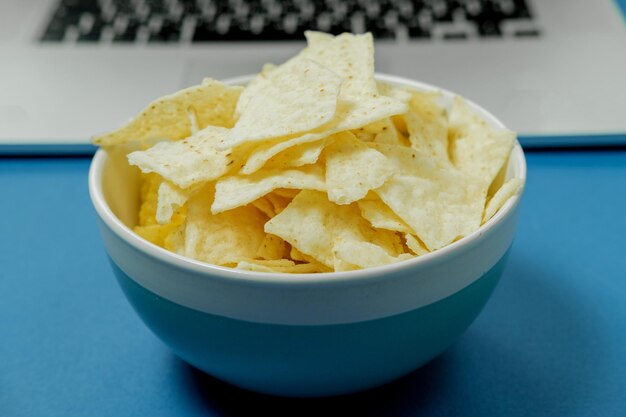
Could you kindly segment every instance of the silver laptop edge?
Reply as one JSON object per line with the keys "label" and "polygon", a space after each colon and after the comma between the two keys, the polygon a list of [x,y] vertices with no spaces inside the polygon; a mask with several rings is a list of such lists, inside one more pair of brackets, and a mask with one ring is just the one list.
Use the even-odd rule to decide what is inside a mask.
{"label": "silver laptop edge", "polygon": [[[528,147],[598,145],[626,145],[626,23],[615,1],[555,0],[529,0],[535,10],[542,33],[541,37],[527,39],[509,38],[486,40],[471,39],[455,41],[431,40],[377,41],[376,71],[416,79],[454,91],[486,107],[519,134],[522,144]],[[88,143],[91,135],[116,128],[154,98],[200,82],[206,76],[221,79],[257,72],[265,62],[282,62],[301,48],[304,42],[234,42],[127,45],[101,44],[40,44],[37,39],[54,2],[42,0],[5,0],[0,7],[0,153],[90,153],[94,148]]]}

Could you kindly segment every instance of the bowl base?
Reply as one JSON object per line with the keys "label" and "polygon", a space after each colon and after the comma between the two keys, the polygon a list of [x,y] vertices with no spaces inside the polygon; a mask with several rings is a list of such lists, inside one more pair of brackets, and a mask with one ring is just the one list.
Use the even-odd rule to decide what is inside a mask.
{"label": "bowl base", "polygon": [[136,311],[149,328],[181,358],[195,367],[232,385],[267,394],[300,397],[314,397],[345,394],[372,388],[390,382],[419,368],[445,350],[471,323],[482,309],[498,282],[506,261],[507,254],[486,273],[470,285],[448,297],[423,307],[397,315],[355,323],[311,326],[281,325],[243,321],[193,310],[165,299],[137,284],[112,262],[113,269],[122,289]]}

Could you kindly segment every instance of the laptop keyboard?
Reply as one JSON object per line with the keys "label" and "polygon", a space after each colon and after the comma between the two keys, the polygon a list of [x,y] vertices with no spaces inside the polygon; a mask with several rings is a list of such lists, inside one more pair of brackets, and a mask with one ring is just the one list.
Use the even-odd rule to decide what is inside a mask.
{"label": "laptop keyboard", "polygon": [[302,40],[306,30],[316,30],[335,34],[346,32],[360,33],[370,31],[377,39],[431,39],[456,40],[498,38],[524,38],[540,36],[528,0],[249,0],[61,0],[53,10],[39,39],[41,42],[180,43],[220,41],[267,41]]}

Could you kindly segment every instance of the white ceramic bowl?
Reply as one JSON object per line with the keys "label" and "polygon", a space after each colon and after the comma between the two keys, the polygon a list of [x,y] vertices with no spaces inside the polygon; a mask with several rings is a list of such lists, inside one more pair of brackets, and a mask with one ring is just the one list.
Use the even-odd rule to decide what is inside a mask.
{"label": "white ceramic bowl", "polygon": [[[265,393],[293,396],[318,396],[348,393],[369,388],[389,382],[418,368],[446,349],[470,324],[482,309],[501,275],[514,234],[521,193],[507,202],[494,217],[474,233],[444,248],[420,257],[391,265],[350,272],[298,275],[247,272],[211,265],[183,257],[151,244],[132,232],[139,206],[138,172],[126,163],[124,154],[99,150],[94,157],[89,174],[90,195],[97,213],[102,237],[116,277],[127,298],[148,327],[182,359],[213,376],[238,386]],[[522,149],[517,143],[511,153],[505,177],[526,179],[526,167]],[[428,90],[435,87],[402,78],[380,75],[378,80]],[[470,103],[491,125],[502,127],[502,123],[481,107]],[[245,82],[248,78],[239,78],[232,83]]]}

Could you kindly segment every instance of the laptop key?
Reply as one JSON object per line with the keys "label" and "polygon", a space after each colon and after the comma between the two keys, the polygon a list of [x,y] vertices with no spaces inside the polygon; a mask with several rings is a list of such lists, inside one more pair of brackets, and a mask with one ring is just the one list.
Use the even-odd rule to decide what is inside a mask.
{"label": "laptop key", "polygon": [[126,0],[111,0],[112,3],[115,7],[118,13],[125,15],[130,15],[134,13],[135,9],[134,3],[130,1]]}
{"label": "laptop key", "polygon": [[196,22],[194,34],[192,38],[193,42],[199,42],[214,41],[219,40],[223,37],[217,33],[216,28],[215,20],[198,19]]}
{"label": "laptop key", "polygon": [[98,42],[100,39],[102,31],[106,24],[100,17],[96,17],[92,15],[86,14],[82,15],[78,25],[79,35],[77,39],[78,42]]}
{"label": "laptop key", "polygon": [[[135,19],[130,19],[126,17],[118,17],[114,25],[115,35],[113,38],[113,42],[118,43],[125,43],[134,42],[136,39],[137,32],[141,24]],[[117,28],[115,27],[119,20],[124,22]]]}
{"label": "laptop key", "polygon": [[467,19],[473,21],[476,26],[478,32],[481,37],[498,37],[502,35],[502,32],[500,26],[503,17],[494,6],[491,2],[483,2],[480,8],[476,12],[471,14]]}
{"label": "laptop key", "polygon": [[168,12],[168,8],[163,0],[144,0],[148,5],[152,14],[165,14]]}
{"label": "laptop key", "polygon": [[168,19],[163,19],[161,23],[159,30],[150,34],[149,42],[176,42],[180,39],[181,31],[181,26],[179,22]]}
{"label": "laptop key", "polygon": [[59,42],[63,40],[65,35],[67,24],[62,19],[55,16],[49,23],[46,29],[40,38],[40,42]]}

